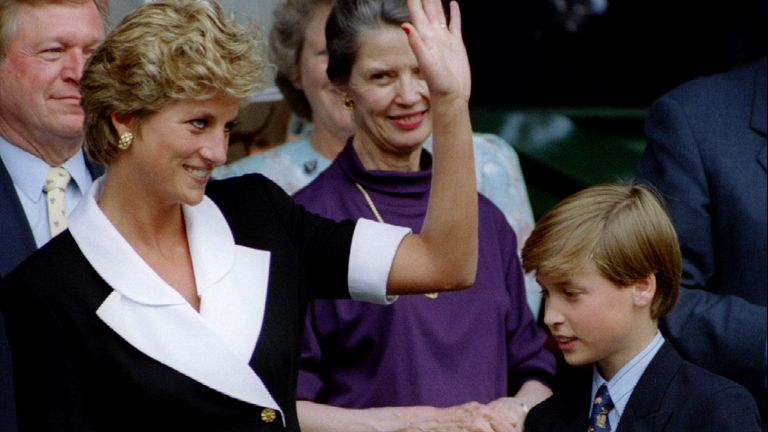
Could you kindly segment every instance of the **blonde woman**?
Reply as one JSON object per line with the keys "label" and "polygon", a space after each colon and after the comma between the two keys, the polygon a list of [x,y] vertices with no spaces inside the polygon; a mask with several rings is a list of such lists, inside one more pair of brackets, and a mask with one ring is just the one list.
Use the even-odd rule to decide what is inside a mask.
{"label": "blonde woman", "polygon": [[473,283],[477,259],[477,207],[474,182],[456,188],[450,176],[457,172],[474,179],[467,101],[469,76],[465,51],[457,30],[447,31],[435,24],[444,17],[438,0],[415,1],[410,6],[420,19],[406,26],[430,81],[440,85],[445,95],[443,134],[457,139],[440,141],[440,162],[429,219],[418,236],[403,228],[363,220],[338,223],[322,219],[297,207],[281,189],[259,174],[208,184],[212,168],[225,162],[228,138],[241,100],[261,83],[266,67],[257,36],[223,15],[218,3],[198,0],[172,0],[147,3],[129,14],[91,57],[81,83],[89,156],[106,166],[106,173],[94,185],[70,218],[70,227],[8,276],[2,299],[15,369],[20,431],[135,431],[158,430],[242,431],[299,430],[294,401],[300,338],[307,301],[319,297],[343,297],[388,303],[392,295],[464,288]]}

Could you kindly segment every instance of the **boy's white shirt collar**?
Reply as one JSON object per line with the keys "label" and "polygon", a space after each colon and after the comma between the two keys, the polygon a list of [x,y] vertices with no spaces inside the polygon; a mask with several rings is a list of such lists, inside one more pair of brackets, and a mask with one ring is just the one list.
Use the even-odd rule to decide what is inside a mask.
{"label": "boy's white shirt collar", "polygon": [[637,384],[650,363],[663,344],[665,340],[657,328],[655,335],[645,348],[628,362],[608,381],[603,378],[597,368],[597,364],[593,365],[592,384],[590,404],[589,409],[587,412],[588,418],[591,414],[591,407],[599,387],[603,384],[607,385],[609,393],[614,404],[614,408],[609,413],[609,420],[614,432],[634,389]]}
{"label": "boy's white shirt collar", "polygon": [[70,217],[70,231],[82,252],[102,278],[114,289],[97,311],[97,315],[119,335],[145,354],[211,388],[234,398],[259,406],[282,411],[258,375],[250,368],[249,362],[262,328],[269,275],[270,252],[248,248],[236,245],[229,227],[217,206],[206,196],[199,205],[183,207],[185,221],[196,284],[201,301],[200,312],[195,311],[180,294],[155,273],[113,226],[98,206],[97,200],[104,178],[97,180]]}

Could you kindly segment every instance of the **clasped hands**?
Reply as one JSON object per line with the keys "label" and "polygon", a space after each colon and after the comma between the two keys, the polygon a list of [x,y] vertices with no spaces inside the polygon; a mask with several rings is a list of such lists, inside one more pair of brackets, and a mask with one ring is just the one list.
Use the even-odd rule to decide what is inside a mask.
{"label": "clasped hands", "polygon": [[395,432],[522,432],[525,419],[529,409],[521,400],[511,397],[503,397],[486,405],[473,402],[446,408],[433,408],[433,412],[423,420],[415,421],[408,426]]}

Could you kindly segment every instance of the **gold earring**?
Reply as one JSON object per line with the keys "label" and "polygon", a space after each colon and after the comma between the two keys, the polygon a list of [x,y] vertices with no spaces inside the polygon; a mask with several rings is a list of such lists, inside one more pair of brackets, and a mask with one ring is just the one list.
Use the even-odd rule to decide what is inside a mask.
{"label": "gold earring", "polygon": [[342,96],[342,104],[345,110],[352,112],[354,105],[354,103],[352,99],[349,95],[346,94]]}
{"label": "gold earring", "polygon": [[117,145],[118,148],[122,150],[127,150],[132,144],[134,139],[134,135],[129,131],[127,131],[120,135],[119,141]]}

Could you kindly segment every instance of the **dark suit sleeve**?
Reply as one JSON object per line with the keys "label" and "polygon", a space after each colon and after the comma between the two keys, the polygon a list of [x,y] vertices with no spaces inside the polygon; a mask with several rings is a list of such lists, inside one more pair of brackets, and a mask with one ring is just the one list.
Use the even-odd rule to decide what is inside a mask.
{"label": "dark suit sleeve", "polygon": [[548,428],[549,418],[551,414],[548,401],[545,400],[537,406],[533,407],[525,418],[524,429],[527,432],[533,432],[546,431]]}
{"label": "dark suit sleeve", "polygon": [[7,280],[0,301],[6,321],[8,340],[11,346],[16,392],[19,432],[33,431],[38,432],[87,432],[91,430],[83,423],[81,392],[82,381],[78,368],[80,364],[75,358],[64,329],[65,324],[58,319],[54,309],[34,288],[12,274]]}
{"label": "dark suit sleeve", "polygon": [[648,144],[640,163],[638,179],[655,187],[663,196],[678,233],[683,254],[682,294],[679,304],[660,324],[665,335],[684,358],[719,374],[724,375],[745,384],[750,383],[754,392],[766,387],[766,356],[767,312],[765,307],[752,304],[736,296],[716,294],[706,290],[707,285],[715,272],[712,211],[709,186],[698,144],[683,107],[672,97],[664,96],[651,107],[646,125]]}

